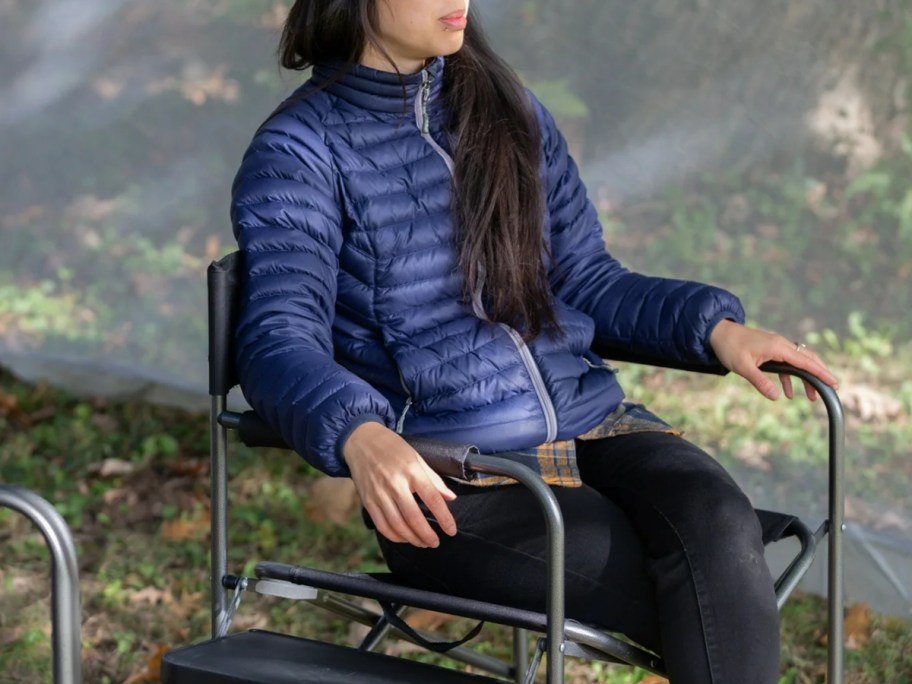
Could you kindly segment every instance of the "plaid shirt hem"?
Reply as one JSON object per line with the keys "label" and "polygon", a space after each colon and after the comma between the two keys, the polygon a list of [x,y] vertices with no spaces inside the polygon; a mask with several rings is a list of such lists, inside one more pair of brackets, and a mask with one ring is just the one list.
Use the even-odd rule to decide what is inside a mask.
{"label": "plaid shirt hem", "polygon": [[[502,454],[506,458],[522,463],[530,467],[540,475],[545,483],[549,485],[565,487],[580,487],[582,483],[576,461],[576,440],[563,440],[544,444],[528,449]],[[642,404],[623,403],[596,426],[576,439],[592,440],[642,432],[660,432],[681,436],[683,432],[674,428],[645,408]],[[472,481],[460,481],[461,483],[481,487],[490,487],[516,483],[513,479],[501,476],[480,474]]]}

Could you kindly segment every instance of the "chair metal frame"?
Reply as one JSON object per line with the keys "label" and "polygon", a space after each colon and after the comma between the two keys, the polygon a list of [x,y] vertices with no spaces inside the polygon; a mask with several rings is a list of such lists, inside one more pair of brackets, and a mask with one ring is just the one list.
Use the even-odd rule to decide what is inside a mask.
{"label": "chair metal frame", "polygon": [[[240,253],[235,252],[210,265],[208,273],[210,330],[211,474],[211,619],[213,638],[225,636],[242,590],[250,588],[273,594],[277,586],[299,584],[314,588],[307,598],[349,617],[374,626],[361,648],[371,651],[390,630],[402,638],[413,639],[389,624],[384,615],[372,613],[357,605],[322,593],[326,590],[377,598],[377,592],[400,605],[403,590],[412,600],[408,605],[447,611],[470,617],[490,618],[490,605],[397,586],[385,586],[363,576],[340,575],[271,563],[258,564],[256,580],[229,575],[227,564],[228,532],[228,504],[227,481],[228,429],[238,430],[244,443],[254,446],[287,446],[250,411],[242,413],[227,410],[227,397],[236,380],[228,348],[233,322]],[[528,619],[514,619],[514,665],[504,668],[491,664],[491,658],[462,647],[447,654],[519,682],[526,681],[523,671],[528,665],[525,630],[530,629],[546,633],[535,655],[540,656],[546,643],[548,684],[563,682],[563,656],[569,654],[631,664],[662,674],[662,661],[649,652],[596,629],[564,618],[563,554],[564,534],[560,509],[549,488],[529,469],[508,460],[464,451],[456,467],[468,472],[494,473],[512,477],[531,489],[545,515],[548,539],[549,570],[546,624],[542,626],[540,614]],[[767,362],[761,369],[767,372],[795,376],[812,384],[822,399],[828,414],[829,497],[828,517],[813,534],[798,521],[791,533],[798,538],[802,549],[776,582],[777,602],[780,608],[812,563],[817,543],[828,534],[828,681],[832,684],[844,684],[843,602],[844,460],[845,422],[841,403],[835,391],[810,374],[785,364]],[[723,367],[673,363],[620,350],[595,348],[604,358],[720,375],[727,373]],[[233,605],[228,605],[227,590],[236,590]],[[368,583],[365,588],[358,584],[361,579]]]}
{"label": "chair metal frame", "polygon": [[79,581],[79,573],[75,548],[69,528],[60,514],[48,501],[32,491],[16,486],[0,484],[0,508],[8,508],[23,515],[39,528],[51,556],[52,566],[51,580],[53,681],[57,684],[82,684],[80,649],[81,619]]}

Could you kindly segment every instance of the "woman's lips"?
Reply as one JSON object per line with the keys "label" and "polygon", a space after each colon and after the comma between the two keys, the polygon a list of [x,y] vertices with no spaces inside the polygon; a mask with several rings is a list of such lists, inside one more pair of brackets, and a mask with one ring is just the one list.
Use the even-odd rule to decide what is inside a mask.
{"label": "woman's lips", "polygon": [[466,28],[467,22],[466,12],[464,10],[460,10],[440,18],[439,21],[444,24],[448,28],[454,30],[462,30]]}

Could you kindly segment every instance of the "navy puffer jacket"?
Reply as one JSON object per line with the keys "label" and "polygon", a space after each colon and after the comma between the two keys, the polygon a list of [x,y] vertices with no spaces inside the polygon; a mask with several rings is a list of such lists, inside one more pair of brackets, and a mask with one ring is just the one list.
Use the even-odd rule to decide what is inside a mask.
{"label": "navy puffer jacket", "polygon": [[513,329],[487,321],[480,301],[465,302],[450,211],[452,169],[441,91],[444,61],[441,57],[420,73],[404,76],[405,96],[398,76],[358,66],[334,82],[335,67],[321,67],[256,134],[244,158],[233,187],[232,219],[244,260],[244,280],[237,335],[237,360],[242,389],[253,408],[312,464],[331,475],[348,475],[340,450],[350,432],[365,421],[378,421],[401,432],[475,444],[486,452],[519,449],[577,436],[599,423],[624,397],[612,370],[589,350],[594,339],[679,360],[711,360],[707,340],[714,325],[723,318],[744,320],[740,302],[730,293],[710,286],[637,274],[626,270],[606,252],[597,215],[550,114],[532,97],[542,134],[542,172],[547,204],[546,231],[552,254],[548,268],[563,336],[543,334],[527,345]]}

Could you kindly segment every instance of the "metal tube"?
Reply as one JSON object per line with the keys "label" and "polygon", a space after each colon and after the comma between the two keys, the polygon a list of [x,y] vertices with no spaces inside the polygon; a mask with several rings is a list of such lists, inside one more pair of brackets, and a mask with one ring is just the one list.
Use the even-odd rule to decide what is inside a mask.
{"label": "metal tube", "polygon": [[[362,651],[373,651],[377,649],[384,638],[390,631],[392,627],[386,615],[380,615],[375,623],[357,648]],[[399,606],[394,608],[395,615],[401,618],[407,609],[407,606]]]}
{"label": "metal tube", "polygon": [[548,552],[548,586],[546,608],[548,617],[547,634],[547,684],[557,684],[563,681],[563,651],[565,614],[564,581],[565,577],[564,558],[565,541],[562,514],[554,494],[537,473],[522,464],[502,458],[472,454],[466,460],[466,464],[471,470],[508,476],[518,481],[530,489],[541,507],[546,521]]}
{"label": "metal tube", "polygon": [[525,677],[525,673],[529,666],[530,662],[528,647],[528,641],[529,637],[528,630],[520,628],[513,628],[513,655],[514,681],[518,683],[523,682]]}
{"label": "metal tube", "polygon": [[211,565],[210,569],[211,613],[211,629],[213,639],[224,635],[219,633],[219,626],[226,609],[225,590],[222,584],[222,579],[227,573],[227,429],[219,424],[219,417],[225,408],[227,398],[223,395],[211,395],[210,437],[210,478],[211,498],[210,503]]}
{"label": "metal tube", "polygon": [[801,547],[799,553],[777,580],[775,586],[777,601],[777,609],[781,610],[790,595],[811,566],[815,557],[817,542],[815,536],[802,524],[798,524],[797,529],[797,536]]}
{"label": "metal tube", "polygon": [[845,482],[844,478],[845,422],[843,407],[834,389],[809,373],[785,364],[767,363],[760,366],[763,371],[794,375],[808,382],[819,394],[827,410],[829,431],[828,436],[829,457],[828,548],[828,684],[844,684],[844,580],[843,559]]}
{"label": "metal tube", "polygon": [[6,507],[21,513],[32,521],[41,531],[52,558],[52,635],[54,680],[55,684],[81,684],[80,639],[81,619],[78,568],[74,544],[68,527],[58,511],[47,501],[33,492],[9,485],[0,485],[0,507]]}
{"label": "metal tube", "polygon": [[[367,626],[371,626],[375,624],[380,614],[321,590],[318,597],[314,604],[334,613],[341,615]],[[473,650],[460,645],[446,652],[446,657],[456,661],[461,662],[505,678],[511,676],[513,670],[512,666],[497,658]],[[412,643],[418,644],[411,636],[400,631],[396,627],[391,627],[389,632],[397,638]],[[422,637],[430,640],[435,636],[421,630],[414,630]]]}
{"label": "metal tube", "polygon": [[844,566],[843,561],[845,481],[844,475],[845,422],[842,406],[836,394],[831,388],[820,383],[818,390],[827,408],[829,420],[829,515],[830,525],[828,545],[828,618],[829,625],[828,644],[828,683],[833,684],[844,684]]}
{"label": "metal tube", "polygon": [[665,676],[663,660],[658,656],[603,632],[598,629],[584,625],[572,619],[566,621],[566,633],[572,643],[583,644],[615,658],[622,662]]}
{"label": "metal tube", "polygon": [[223,401],[222,408],[215,417],[216,422],[220,425],[228,429],[238,430],[240,426],[240,421],[242,417],[242,414],[238,412],[230,411],[225,410],[225,404]]}

